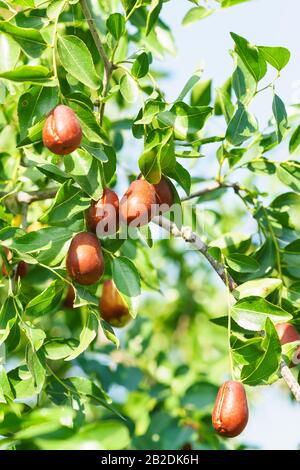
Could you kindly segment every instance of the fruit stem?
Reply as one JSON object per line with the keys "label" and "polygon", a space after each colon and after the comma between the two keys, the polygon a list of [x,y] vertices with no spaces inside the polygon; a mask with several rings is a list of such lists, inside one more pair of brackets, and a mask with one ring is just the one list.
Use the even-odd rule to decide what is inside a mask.
{"label": "fruit stem", "polygon": [[228,276],[228,272],[225,266],[225,259],[223,253],[222,256],[222,263],[224,266],[225,278],[225,282],[227,294],[227,307],[228,323],[227,327],[228,341],[228,350],[230,366],[230,371],[232,380],[235,380],[234,373],[234,364],[232,351],[231,346],[231,313],[230,292]]}

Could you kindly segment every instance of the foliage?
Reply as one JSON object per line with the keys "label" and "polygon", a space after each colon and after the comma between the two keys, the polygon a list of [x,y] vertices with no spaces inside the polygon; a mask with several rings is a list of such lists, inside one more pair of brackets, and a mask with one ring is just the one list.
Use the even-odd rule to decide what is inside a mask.
{"label": "foliage", "polygon": [[[215,91],[212,80],[203,80],[199,69],[189,78],[174,103],[168,103],[159,83],[158,61],[176,50],[172,33],[162,18],[163,0],[103,0],[88,2],[108,63],[103,58],[84,17],[81,1],[18,0],[0,3],[0,41],[4,52],[0,59],[0,197],[0,235],[2,263],[11,276],[1,274],[0,347],[0,443],[1,449],[121,449],[179,449],[188,444],[197,449],[221,449],[227,446],[212,430],[211,413],[218,386],[230,371],[228,356],[234,361],[234,375],[250,386],[274,383],[280,376],[281,347],[274,324],[287,321],[300,326],[299,258],[300,167],[297,158],[300,147],[299,108],[289,117],[282,99],[276,94],[276,81],[289,60],[289,51],[282,47],[255,45],[233,32],[233,73],[226,83]],[[97,201],[106,185],[118,189],[140,172],[149,181],[156,184],[163,175],[171,179],[177,196],[182,198],[184,225],[191,225],[209,246],[209,251],[238,285],[231,295],[197,251],[188,251],[183,243],[170,239],[156,240],[154,225],[134,231],[130,239],[103,239],[106,271],[99,285],[87,286],[73,285],[76,294],[73,310],[63,305],[69,283],[65,267],[65,257],[73,235],[85,229],[85,212],[92,198]],[[42,131],[47,115],[59,102],[70,106],[78,116],[85,136],[80,149],[65,157],[54,155],[42,145]],[[136,317],[124,331],[114,330],[97,313],[103,281],[112,277]],[[264,130],[250,109],[259,93],[271,91],[270,120]],[[212,14],[213,9],[196,0],[182,22],[184,25]],[[28,275],[15,281],[14,271],[21,260],[29,265]],[[220,9],[239,4],[244,0],[217,0]],[[202,210],[192,210],[186,196],[193,195]],[[213,168],[216,187],[206,191],[207,184]],[[210,133],[216,120],[223,130],[218,136]],[[226,329],[231,318],[230,350],[228,355]],[[283,149],[278,160],[271,157],[276,147]],[[4,246],[13,253],[10,264]],[[269,84],[265,74],[275,76]],[[27,204],[24,193],[32,199]]]}

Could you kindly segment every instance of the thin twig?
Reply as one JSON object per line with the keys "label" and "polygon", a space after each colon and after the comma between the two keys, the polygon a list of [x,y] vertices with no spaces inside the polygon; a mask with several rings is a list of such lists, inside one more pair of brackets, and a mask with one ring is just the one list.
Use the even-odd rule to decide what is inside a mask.
{"label": "thin twig", "polygon": [[211,184],[211,185],[199,190],[199,191],[193,193],[188,196],[182,198],[181,201],[184,202],[207,194],[215,191],[219,189],[223,189],[232,188],[235,192],[244,191],[248,192],[249,191],[245,188],[241,187],[238,183],[229,183],[219,182],[217,181]]}
{"label": "thin twig", "polygon": [[16,199],[19,203],[26,204],[30,204],[36,201],[51,199],[55,197],[57,192],[57,189],[48,189],[50,190],[40,191],[33,191],[29,192],[19,191],[16,195]]}
{"label": "thin twig", "polygon": [[[224,266],[213,258],[208,251],[208,246],[203,242],[199,236],[192,231],[190,227],[182,227],[180,230],[175,223],[162,216],[157,216],[152,219],[152,221],[166,230],[174,236],[178,238],[181,238],[195,247],[199,251],[203,254],[215,271],[226,285],[226,274]],[[230,290],[233,290],[237,285],[231,276],[228,273],[228,283]]]}
{"label": "thin twig", "polygon": [[298,402],[300,403],[300,387],[297,381],[292,373],[290,369],[287,365],[283,359],[280,364],[280,368],[282,377],[290,389],[292,393]]}

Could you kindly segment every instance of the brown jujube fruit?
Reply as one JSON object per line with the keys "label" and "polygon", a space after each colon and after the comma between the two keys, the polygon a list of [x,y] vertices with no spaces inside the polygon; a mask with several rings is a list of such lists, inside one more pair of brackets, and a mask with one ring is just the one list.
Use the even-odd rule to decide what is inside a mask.
{"label": "brown jujube fruit", "polygon": [[68,287],[66,296],[63,303],[65,307],[72,309],[73,308],[73,304],[75,299],[75,292],[73,287],[69,284],[68,283]]}
{"label": "brown jujube fruit", "polygon": [[128,307],[126,303],[121,296],[118,291],[112,279],[104,282],[103,286],[102,295],[100,299],[99,306],[100,313],[102,318],[113,326],[116,327],[122,327],[126,325],[131,319]]}
{"label": "brown jujube fruit", "polygon": [[[20,261],[17,266],[15,273],[15,277],[16,281],[19,277],[21,279],[25,277],[28,271],[28,265],[25,261]],[[10,262],[12,259],[12,253],[7,247],[3,247],[8,261]],[[3,276],[8,276],[8,272],[5,264],[3,261],[2,268],[2,272]]]}
{"label": "brown jujube fruit", "polygon": [[[287,323],[281,323],[275,325],[276,330],[281,344],[282,345],[292,342],[300,340],[300,336],[298,332],[295,327],[291,324]],[[300,363],[300,345],[296,350],[295,355],[294,353],[293,359],[290,365],[292,367]]]}
{"label": "brown jujube fruit", "polygon": [[59,105],[51,111],[46,120],[43,130],[42,136],[44,145],[55,154],[60,155],[65,155],[70,153],[77,149],[80,145],[82,137],[82,131],[80,123],[76,115],[72,109],[64,105]]}
{"label": "brown jujube fruit", "polygon": [[226,381],[219,389],[212,415],[212,423],[217,433],[224,437],[234,437],[240,434],[246,426],[248,421],[248,410],[247,399],[244,387],[240,382],[234,381]]}
{"label": "brown jujube fruit", "polygon": [[[168,181],[165,177],[162,177],[159,183],[154,185],[155,190],[156,194],[157,203],[159,204],[160,208],[159,208],[161,213],[168,211],[171,206],[172,206],[174,199],[173,192],[171,187]],[[162,205],[164,210],[160,210]]]}
{"label": "brown jujube fruit", "polygon": [[81,232],[74,236],[69,248],[66,261],[66,267],[69,274],[72,279],[83,285],[88,285],[93,284],[100,279],[104,271],[104,261],[100,243],[96,235],[88,232]]}
{"label": "brown jujube fruit", "polygon": [[111,235],[117,231],[119,227],[119,199],[116,193],[108,188],[105,188],[103,192],[102,197],[97,201],[92,201],[91,205],[87,211],[86,216],[86,220],[89,230],[96,232],[97,226],[101,233],[101,235]]}
{"label": "brown jujube fruit", "polygon": [[17,266],[15,278],[17,279],[20,278],[22,279],[23,278],[27,275],[28,269],[28,264],[26,262],[22,261],[20,261]]}
{"label": "brown jujube fruit", "polygon": [[[144,180],[140,179],[132,182],[120,202],[120,217],[122,221],[133,226],[138,227],[147,224],[155,213],[156,199],[156,194],[153,185]],[[131,223],[137,219],[136,223]]]}

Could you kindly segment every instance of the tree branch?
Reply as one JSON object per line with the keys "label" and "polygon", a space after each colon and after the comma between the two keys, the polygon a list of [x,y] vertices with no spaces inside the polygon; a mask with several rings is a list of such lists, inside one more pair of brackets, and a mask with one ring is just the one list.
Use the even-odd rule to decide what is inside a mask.
{"label": "tree branch", "polygon": [[[151,221],[160,226],[177,238],[181,238],[195,247],[198,251],[204,255],[207,260],[225,284],[229,287],[230,291],[234,290],[237,286],[237,285],[231,276],[225,271],[225,267],[214,259],[208,252],[208,246],[201,240],[199,236],[192,231],[190,227],[182,227],[180,230],[175,224],[175,223],[162,216],[156,216]],[[282,377],[298,402],[300,403],[300,386],[294,377],[288,366],[282,358],[280,365],[280,369]]]}
{"label": "tree branch", "polygon": [[26,204],[30,204],[36,201],[51,199],[55,197],[58,189],[50,189],[43,191],[33,191],[29,192],[19,191],[16,195],[16,199],[19,203]]}
{"label": "tree branch", "polygon": [[[106,53],[103,45],[99,35],[94,21],[92,17],[91,18],[91,13],[88,5],[87,0],[80,0],[80,4],[85,17],[88,23],[89,28],[93,38],[96,46],[104,65],[103,91],[103,99],[107,96],[109,89],[109,84],[114,66],[109,60]],[[105,106],[105,102],[102,101],[100,104],[100,125],[102,125],[103,121]]]}
{"label": "tree branch", "polygon": [[[208,250],[208,246],[201,240],[199,236],[192,231],[190,227],[182,227],[180,230],[175,223],[162,216],[156,216],[151,221],[160,226],[177,238],[181,238],[195,247],[199,251],[202,253],[213,268],[226,285],[226,274],[224,266],[218,262],[209,254]],[[237,285],[231,276],[227,274],[229,286],[230,290],[233,290]]]}
{"label": "tree branch", "polygon": [[191,194],[188,196],[182,198],[181,201],[184,202],[207,194],[223,188],[231,188],[237,193],[240,191],[247,191],[246,188],[242,188],[238,183],[231,183],[217,182],[217,181],[206,187],[196,192]]}
{"label": "tree branch", "polygon": [[300,387],[297,381],[292,373],[290,369],[287,365],[283,359],[280,364],[280,368],[282,377],[290,389],[292,393],[298,402],[300,403]]}

